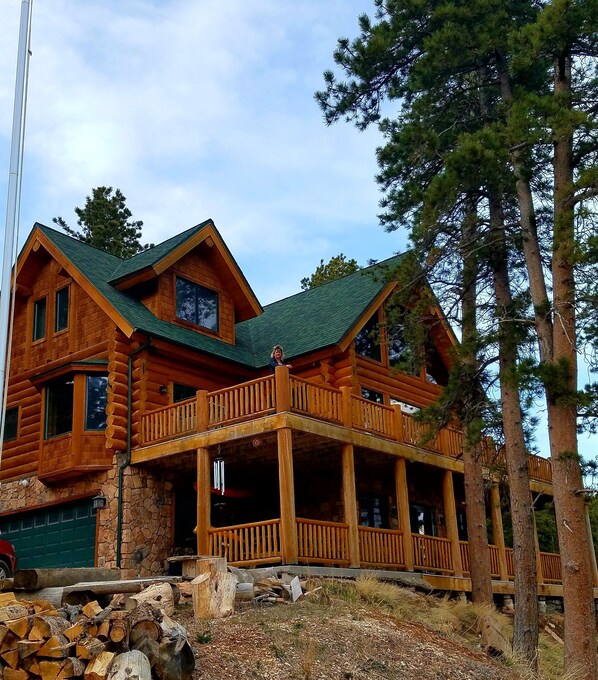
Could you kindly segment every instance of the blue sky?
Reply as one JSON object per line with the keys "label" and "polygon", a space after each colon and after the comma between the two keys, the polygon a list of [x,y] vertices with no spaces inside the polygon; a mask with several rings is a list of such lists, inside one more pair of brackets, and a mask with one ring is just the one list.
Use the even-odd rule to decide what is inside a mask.
{"label": "blue sky", "polygon": [[[323,86],[322,72],[333,66],[332,54],[339,36],[355,37],[359,13],[373,14],[373,0],[154,0],[33,0],[32,41],[20,235],[21,244],[36,220],[53,227],[52,218],[59,215],[75,226],[74,206],[81,206],[93,187],[105,185],[121,188],[136,219],[144,220],[144,242],[158,242],[210,217],[214,221],[263,305],[299,291],[301,278],[312,273],[321,260],[342,253],[364,265],[369,258],[383,259],[405,249],[403,233],[386,234],[377,221],[379,194],[374,178],[376,172],[375,147],[381,140],[376,130],[360,132],[345,122],[326,128],[312,94]],[[20,7],[20,0],[0,0],[0,210],[4,218]],[[595,439],[579,438],[582,454],[593,457]],[[539,431],[540,451],[546,453],[546,432]]]}
{"label": "blue sky", "polygon": [[[364,264],[369,258],[384,259],[405,248],[403,235],[385,233],[376,220],[379,196],[375,182],[377,130],[360,133],[347,123],[326,128],[312,94],[323,85],[322,72],[332,66],[332,53],[338,37],[356,35],[358,14],[373,11],[373,0],[251,0],[120,1],[102,0],[35,0],[34,6],[20,242],[36,220],[51,226],[52,217],[59,215],[75,226],[74,206],[83,204],[92,187],[104,185],[120,187],[135,218],[144,220],[144,241],[158,242],[211,216],[263,304],[299,291],[301,277],[311,274],[319,262],[342,252]],[[20,4],[19,0],[0,0],[0,159],[2,208],[5,202]]]}

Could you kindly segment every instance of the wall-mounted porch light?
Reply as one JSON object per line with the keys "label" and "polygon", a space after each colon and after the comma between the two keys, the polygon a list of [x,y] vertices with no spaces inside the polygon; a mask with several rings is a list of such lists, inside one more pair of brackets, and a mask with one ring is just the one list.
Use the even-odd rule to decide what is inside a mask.
{"label": "wall-mounted porch light", "polygon": [[92,508],[97,511],[103,509],[107,506],[107,499],[103,494],[98,494],[92,498]]}

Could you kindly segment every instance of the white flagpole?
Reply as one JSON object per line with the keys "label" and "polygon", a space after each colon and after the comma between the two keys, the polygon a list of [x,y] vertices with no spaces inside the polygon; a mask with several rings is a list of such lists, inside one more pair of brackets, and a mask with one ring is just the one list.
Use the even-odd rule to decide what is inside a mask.
{"label": "white flagpole", "polygon": [[11,279],[18,231],[22,165],[28,72],[30,51],[31,0],[22,0],[21,5],[20,26],[17,63],[10,159],[3,259],[0,289],[0,461],[1,461],[5,416],[6,385],[9,372],[9,359],[8,352],[11,323]]}

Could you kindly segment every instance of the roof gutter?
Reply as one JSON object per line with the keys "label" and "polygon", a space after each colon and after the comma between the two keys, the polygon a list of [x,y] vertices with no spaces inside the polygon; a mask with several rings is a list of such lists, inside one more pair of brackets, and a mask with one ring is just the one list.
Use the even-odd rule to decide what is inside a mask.
{"label": "roof gutter", "polygon": [[148,340],[130,353],[128,358],[127,395],[127,429],[125,457],[118,470],[117,514],[116,551],[116,564],[117,568],[121,569],[122,520],[124,470],[130,465],[131,461],[132,423],[132,383],[133,361],[137,354],[146,349],[151,345],[152,339],[148,334]]}

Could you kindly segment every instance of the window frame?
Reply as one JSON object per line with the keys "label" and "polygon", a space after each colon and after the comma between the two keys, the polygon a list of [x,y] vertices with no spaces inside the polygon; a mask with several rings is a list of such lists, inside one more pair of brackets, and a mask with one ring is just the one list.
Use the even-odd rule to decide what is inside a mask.
{"label": "window frame", "polygon": [[[33,302],[31,339],[33,344],[38,343],[46,339],[47,331],[47,322],[48,312],[47,296],[39,298]],[[39,328],[39,317],[38,310],[43,309],[43,328],[41,328],[42,334],[38,336]]]}
{"label": "window frame", "polygon": [[[192,386],[177,382],[173,382],[171,390],[172,403],[178,403],[195,397],[197,392],[199,388],[196,388]],[[176,398],[175,391],[177,388],[181,388],[194,392],[189,396]]]}
{"label": "window frame", "polygon": [[[55,297],[54,322],[54,333],[57,334],[67,331],[69,327],[70,315],[70,286],[66,285],[56,290]],[[62,293],[66,293],[66,322],[64,326],[59,327],[59,297]]]}
{"label": "window frame", "polygon": [[[175,303],[175,317],[177,321],[206,331],[215,334],[219,334],[220,328],[220,294],[215,290],[211,289],[204,285],[175,273],[174,289]],[[208,326],[198,322],[198,303],[197,294],[198,290],[206,291],[210,295],[214,296],[216,309],[215,312],[215,326]],[[193,320],[179,315],[179,280],[194,287],[195,298],[194,303],[195,311]]]}

